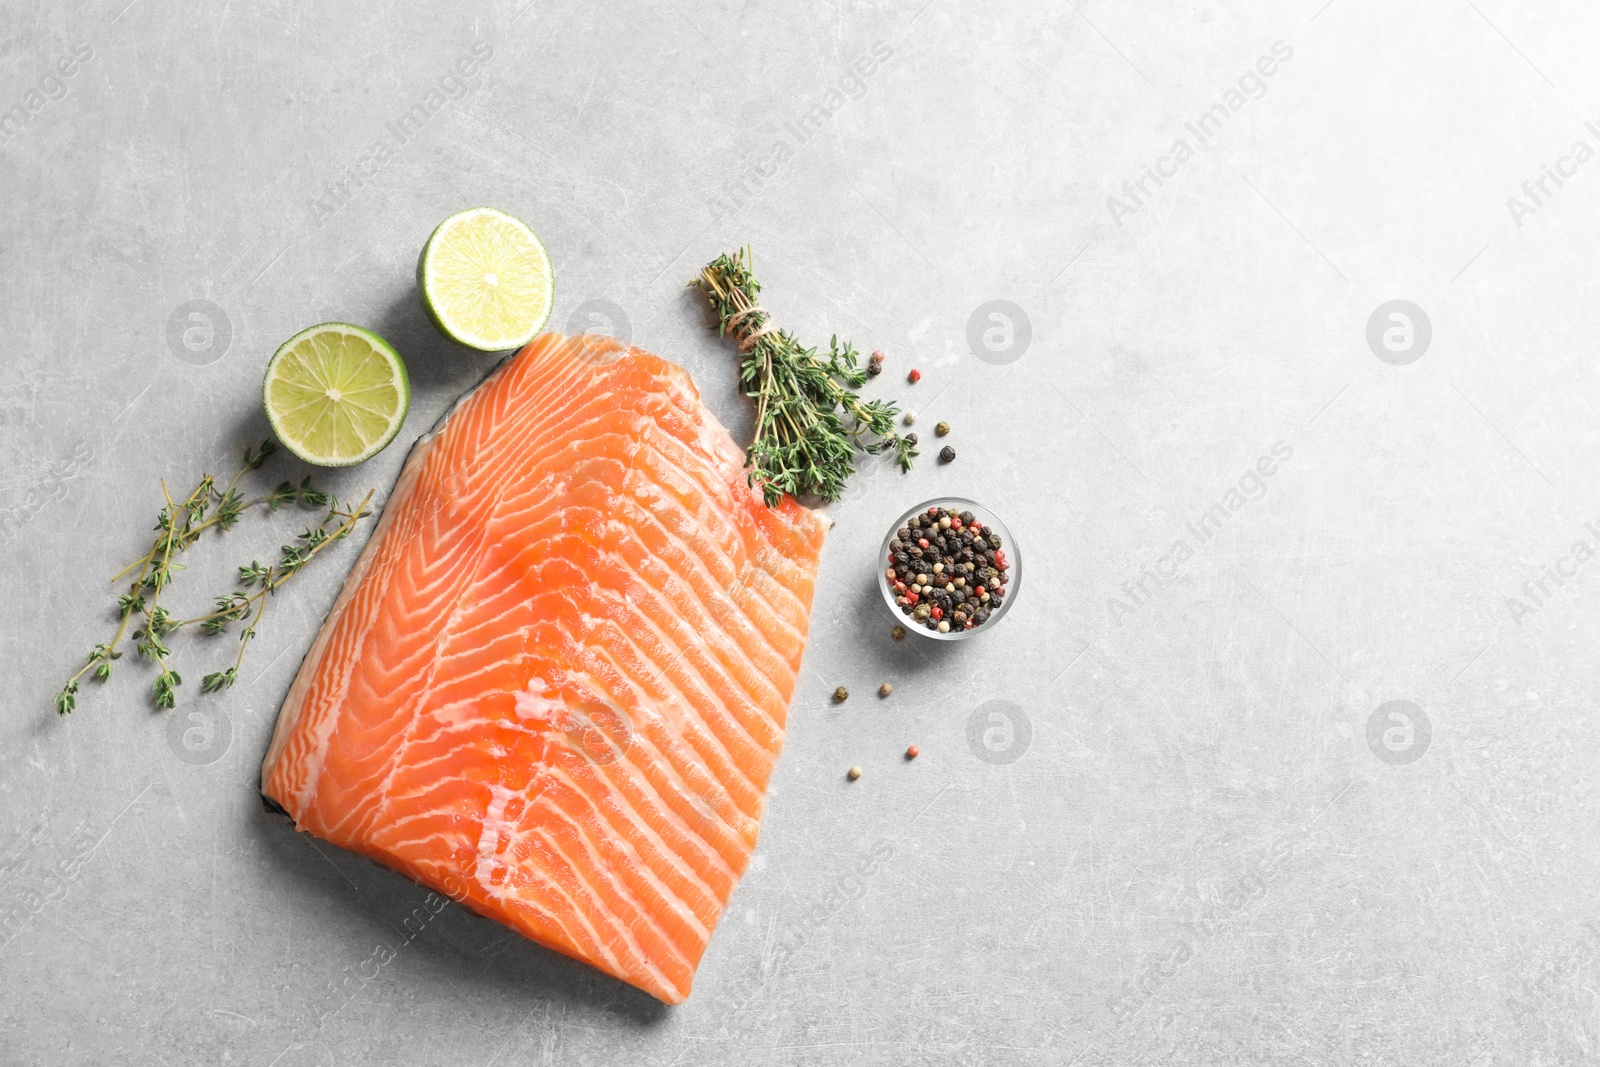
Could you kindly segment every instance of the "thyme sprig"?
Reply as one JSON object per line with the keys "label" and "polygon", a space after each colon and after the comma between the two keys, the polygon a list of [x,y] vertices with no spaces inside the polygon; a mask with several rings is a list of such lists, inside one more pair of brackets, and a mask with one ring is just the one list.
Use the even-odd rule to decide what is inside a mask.
{"label": "thyme sprig", "polygon": [[[119,625],[110,642],[94,645],[83,665],[53,698],[56,712],[63,715],[74,711],[84,674],[103,684],[111,677],[113,663],[124,655],[120,647],[132,620],[139,620],[131,633],[137,655],[155,664],[158,673],[152,685],[152,700],[157,708],[174,708],[182,677],[169,661],[172,651],[165,638],[186,626],[198,624],[203,633],[222,633],[230,622],[246,619],[253,606],[256,615],[242,636],[240,653],[229,670],[206,676],[201,689],[209,692],[231,685],[264,607],[264,598],[307,563],[325,543],[343,538],[367,511],[371,491],[355,511],[342,509],[335,497],[315,487],[308,475],[298,486],[285,480],[269,493],[246,499],[238,484],[247,472],[259,469],[278,449],[269,439],[258,448],[246,447],[239,471],[220,489],[212,475],[204,474],[194,489],[180,502],[175,503],[165,482],[161,482],[166,505],[159,511],[150,550],[112,578],[114,584],[133,572],[132,584],[117,598]],[[230,530],[249,507],[262,506],[270,513],[295,502],[309,508],[328,508],[328,513],[317,526],[302,533],[296,546],[284,546],[281,564],[263,569],[256,577],[262,587],[261,601],[240,592],[215,598],[216,612],[192,619],[176,620],[161,602],[162,594],[184,565],[178,559],[209,529]],[[329,531],[329,523],[340,519],[337,529]]]}
{"label": "thyme sprig", "polygon": [[759,304],[760,285],[753,276],[749,248],[719,257],[703,269],[695,283],[707,296],[719,318],[719,335],[733,335],[744,353],[739,377],[746,394],[756,400],[755,438],[745,455],[750,484],[761,487],[767,505],[776,505],[785,493],[797,496],[811,493],[828,502],[837,499],[855,468],[856,453],[892,452],[901,470],[909,470],[919,451],[893,428],[898,408],[884,400],[863,401],[856,391],[868,378],[851,343],[832,338],[826,356],[801,345],[788,331],[772,328],[770,316]]}
{"label": "thyme sprig", "polygon": [[[239,568],[239,583],[245,589],[258,588],[256,592],[248,594],[237,592],[215,598],[218,610],[208,615],[181,621],[178,627],[200,623],[203,631],[212,634],[225,632],[229,623],[244,620],[254,604],[255,615],[240,633],[240,648],[232,666],[223,671],[209,674],[202,679],[202,692],[214,692],[229,688],[234,684],[248,644],[254,638],[269,597],[294,576],[323,548],[348,536],[360,518],[372,513],[366,509],[374,493],[370,489],[356,509],[341,509],[336,498],[329,495],[322,496],[328,505],[328,513],[316,527],[306,529],[298,536],[296,544],[281,546],[279,563],[264,566],[256,560]],[[342,520],[331,532],[327,527],[337,519]]]}
{"label": "thyme sprig", "polygon": [[[210,474],[202,477],[202,485],[211,483],[211,500],[186,504],[194,517],[174,547],[180,552],[192,545],[206,529],[215,527],[222,531],[232,529],[247,508],[265,504],[270,512],[298,499],[307,506],[324,506],[327,502],[326,495],[311,487],[309,475],[298,492],[289,482],[282,483],[271,493],[246,500],[236,486],[247,472],[258,469],[278,450],[276,444],[269,439],[263,442],[259,450],[246,446],[242,467],[222,490],[216,490]],[[159,537],[149,553],[130,564],[111,579],[114,583],[131,571],[145,565],[162,552],[162,543]],[[215,511],[207,518],[206,509],[210,503],[215,503]],[[167,521],[164,514],[158,520],[158,530]]]}

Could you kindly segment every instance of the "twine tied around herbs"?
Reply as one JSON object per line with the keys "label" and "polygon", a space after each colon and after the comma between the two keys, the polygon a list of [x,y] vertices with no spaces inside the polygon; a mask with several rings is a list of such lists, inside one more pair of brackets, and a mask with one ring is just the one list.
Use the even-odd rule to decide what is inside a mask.
{"label": "twine tied around herbs", "polygon": [[[774,325],[771,316],[757,302],[728,316],[727,326],[734,333],[739,345],[741,354],[749,352],[761,337],[780,332]],[[758,315],[763,317],[756,328],[747,332],[742,325],[747,318],[754,322]]]}

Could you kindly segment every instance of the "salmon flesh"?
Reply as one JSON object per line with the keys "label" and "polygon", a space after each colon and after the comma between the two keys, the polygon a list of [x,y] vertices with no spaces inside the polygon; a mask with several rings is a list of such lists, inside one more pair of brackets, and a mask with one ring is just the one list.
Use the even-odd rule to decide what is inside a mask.
{"label": "salmon flesh", "polygon": [[764,795],[778,757],[803,651],[826,519],[788,497],[770,509],[747,483],[742,454],[679,366],[603,337],[543,335],[495,371],[412,450],[378,523],[286,696],[262,770],[262,791],[307,832],[375,860],[551,948],[675,1004],[687,999],[698,962],[757,841]]}

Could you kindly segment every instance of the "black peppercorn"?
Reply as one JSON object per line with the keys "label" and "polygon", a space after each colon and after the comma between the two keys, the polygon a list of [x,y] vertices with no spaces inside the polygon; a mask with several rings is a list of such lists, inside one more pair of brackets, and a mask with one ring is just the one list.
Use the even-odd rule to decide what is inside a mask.
{"label": "black peppercorn", "polygon": [[976,521],[976,516],[970,511],[962,511],[959,516],[964,526],[969,526]]}
{"label": "black peppercorn", "polygon": [[917,446],[918,440],[916,433],[910,433],[905,435],[904,441],[910,446],[913,447]]}
{"label": "black peppercorn", "polygon": [[940,462],[948,463],[952,461],[956,458],[956,453],[953,447],[947,445],[940,450],[939,455]]}

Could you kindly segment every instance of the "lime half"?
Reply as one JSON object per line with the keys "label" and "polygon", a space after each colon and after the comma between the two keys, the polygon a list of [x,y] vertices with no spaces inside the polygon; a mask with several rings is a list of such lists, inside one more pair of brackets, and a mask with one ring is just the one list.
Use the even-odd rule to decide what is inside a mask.
{"label": "lime half", "polygon": [[482,351],[501,351],[520,347],[533,338],[548,320],[553,304],[553,273],[546,249],[530,228],[520,221],[493,208],[474,208],[451,215],[436,228],[422,250],[418,266],[418,287],[424,307],[440,331],[459,344]]}
{"label": "lime half", "polygon": [[304,330],[281,345],[267,366],[263,390],[265,408],[274,433],[291,452],[307,462],[323,466],[347,466],[362,462],[383,449],[397,434],[409,409],[410,389],[406,367],[394,347],[373,332],[350,324],[327,323]]}

